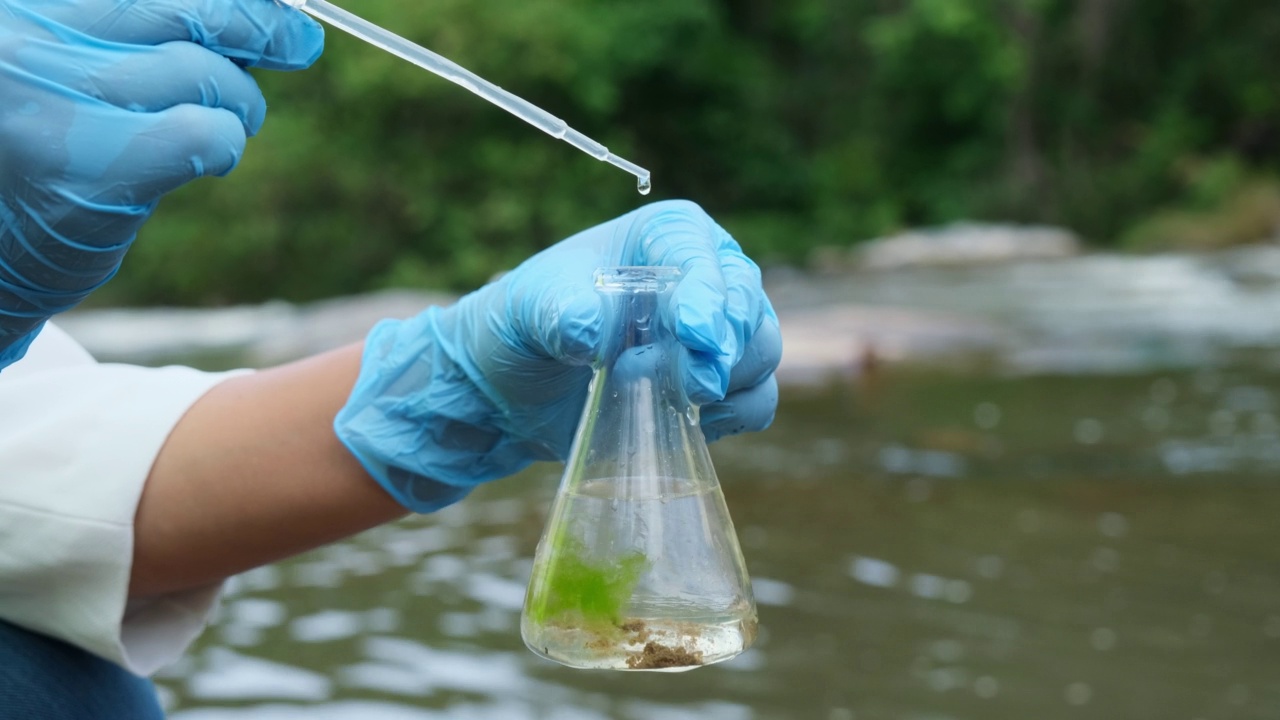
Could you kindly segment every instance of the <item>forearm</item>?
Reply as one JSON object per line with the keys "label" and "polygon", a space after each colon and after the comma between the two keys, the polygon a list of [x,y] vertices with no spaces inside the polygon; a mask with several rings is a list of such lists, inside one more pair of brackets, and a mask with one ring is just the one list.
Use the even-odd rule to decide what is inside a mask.
{"label": "forearm", "polygon": [[331,420],[344,403],[360,368],[361,345],[356,344],[305,360],[223,382],[197,401],[173,430],[151,469],[135,519],[135,540],[130,595],[136,597],[193,588],[327,543],[402,516],[406,511],[375,483],[335,436]]}

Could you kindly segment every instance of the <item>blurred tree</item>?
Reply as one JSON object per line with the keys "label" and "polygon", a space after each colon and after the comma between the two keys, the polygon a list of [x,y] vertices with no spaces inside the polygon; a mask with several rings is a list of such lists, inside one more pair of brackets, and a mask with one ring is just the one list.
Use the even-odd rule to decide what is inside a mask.
{"label": "blurred tree", "polygon": [[393,285],[470,288],[554,240],[659,197],[688,197],[704,204],[761,260],[799,261],[815,246],[850,243],[904,227],[973,217],[1063,223],[1099,243],[1113,243],[1154,214],[1172,209],[1226,206],[1254,178],[1280,171],[1280,5],[1271,0],[905,0],[648,0],[491,0],[487,2],[366,0],[352,9],[480,73],[654,171],[655,195],[642,199],[627,176],[556,141],[448,83],[333,30],[326,55],[307,73],[258,75],[272,107],[265,127],[232,177],[195,184],[167,199],[102,300],[111,302],[220,303],[280,296],[299,300]]}

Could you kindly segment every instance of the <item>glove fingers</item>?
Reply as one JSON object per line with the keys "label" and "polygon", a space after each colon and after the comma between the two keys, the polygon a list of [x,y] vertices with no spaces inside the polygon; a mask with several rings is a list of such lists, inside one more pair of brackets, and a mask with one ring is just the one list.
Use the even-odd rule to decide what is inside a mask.
{"label": "glove fingers", "polygon": [[778,392],[776,377],[772,373],[757,385],[730,393],[724,401],[708,404],[701,409],[701,426],[709,443],[729,435],[765,430],[772,422],[776,411]]}
{"label": "glove fingers", "polygon": [[729,335],[732,340],[725,361],[731,369],[735,367],[766,316],[767,300],[763,291],[761,274],[758,266],[743,253],[738,243],[720,226],[716,225],[714,229],[726,290],[726,318]]}
{"label": "glove fingers", "polygon": [[322,53],[324,32],[320,25],[299,11],[270,0],[136,0],[132,2],[105,2],[106,10],[85,19],[84,11],[59,18],[63,23],[100,39],[121,43],[155,45],[177,40],[194,42],[243,65],[275,70],[297,70],[310,66]]}
{"label": "glove fingers", "polygon": [[546,339],[546,346],[552,357],[562,362],[586,365],[593,361],[600,345],[603,325],[602,305],[599,296],[592,290],[584,292],[581,287],[575,287],[575,292],[563,293],[556,304],[557,316],[553,322],[546,325],[549,334]]}
{"label": "glove fingers", "polygon": [[228,109],[240,118],[247,134],[253,135],[260,129],[266,112],[266,102],[254,79],[245,71],[226,58],[196,44],[176,41],[144,48],[107,44],[96,47],[70,47],[61,43],[31,41],[23,52],[24,64],[46,80],[61,85],[76,105],[85,101],[76,94],[93,98],[122,109],[138,112],[155,112],[186,103]]}
{"label": "glove fingers", "polygon": [[103,100],[126,109],[156,112],[182,103],[229,110],[240,119],[247,135],[252,136],[261,128],[267,109],[266,101],[253,77],[229,60],[200,46],[185,42],[171,42],[157,46],[152,53],[134,55],[127,66],[118,68],[125,72],[108,87],[103,87]]}
{"label": "glove fingers", "polygon": [[184,104],[146,115],[146,123],[129,142],[128,150],[107,171],[99,184],[114,194],[127,194],[137,202],[149,202],[198,177],[227,175],[237,164],[245,149],[246,135],[239,117],[229,110]]}
{"label": "glove fingers", "polygon": [[[18,203],[21,234],[15,236],[20,244],[7,257],[6,271],[25,287],[39,287],[49,298],[62,297],[69,307],[113,275],[142,223],[149,217],[160,196],[197,177],[229,173],[243,152],[246,136],[240,118],[225,109],[182,105],[154,114],[136,113],[105,106],[98,107],[92,122],[78,123],[67,136],[68,153],[77,158],[72,179],[66,186],[43,189]],[[47,235],[58,240],[33,246],[20,239],[27,234]],[[49,217],[48,209],[57,207],[56,215]]]}
{"label": "glove fingers", "polygon": [[681,280],[672,297],[677,324],[677,334],[684,343],[693,349],[723,355],[728,334],[725,319],[726,289],[720,259],[710,233],[715,225],[697,205],[684,201],[670,201],[655,204],[654,211],[640,227],[639,264],[673,266],[681,269]]}
{"label": "glove fingers", "polygon": [[[56,203],[66,209],[58,211],[59,221],[47,228],[67,243],[100,246],[109,238],[116,243],[127,241],[161,196],[194,179],[205,176],[223,176],[235,167],[244,151],[246,136],[241,119],[228,110],[183,104],[155,113],[138,113],[102,105],[92,110],[93,117],[73,124],[66,136],[67,155],[72,159],[64,185],[46,192],[56,194]],[[43,201],[47,207],[55,206],[55,198]]]}
{"label": "glove fingers", "polygon": [[729,393],[756,386],[776,371],[782,356],[782,338],[777,320],[767,314],[747,345],[741,359],[733,368],[730,378]]}
{"label": "glove fingers", "polygon": [[603,320],[602,305],[599,297],[592,287],[579,283],[572,282],[570,278],[552,278],[533,286],[517,284],[507,294],[506,316],[520,321],[509,326],[514,337],[509,338],[508,346],[525,348],[534,356],[575,365],[586,365],[592,362],[600,345]]}
{"label": "glove fingers", "polygon": [[670,310],[677,339],[689,350],[685,367],[686,390],[695,402],[703,403],[721,399],[727,391],[732,357],[737,353],[736,340],[728,329],[726,314],[727,291],[721,261],[714,242],[715,223],[696,204],[686,201],[669,201],[654,204],[639,226],[636,256],[636,264],[674,266],[682,271],[681,281],[673,293]]}
{"label": "glove fingers", "polygon": [[[728,318],[732,342],[725,344],[732,349],[731,354],[713,354],[687,348],[683,365],[685,390],[696,404],[711,403],[722,399],[728,393],[755,385],[775,371],[781,360],[782,348],[781,335],[776,318],[767,299],[752,301],[746,299],[753,291],[729,286],[730,303]],[[742,299],[737,307],[733,306],[735,293]]]}

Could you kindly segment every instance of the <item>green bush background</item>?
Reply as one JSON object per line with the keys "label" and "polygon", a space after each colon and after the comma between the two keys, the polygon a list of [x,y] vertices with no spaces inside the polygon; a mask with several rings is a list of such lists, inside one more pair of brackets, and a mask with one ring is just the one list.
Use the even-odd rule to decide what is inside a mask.
{"label": "green bush background", "polygon": [[279,297],[301,300],[391,286],[468,288],[562,237],[658,198],[685,197],[701,202],[762,262],[800,262],[813,247],[850,244],[902,228],[966,218],[1045,222],[1068,226],[1095,244],[1159,244],[1182,220],[1240,205],[1280,169],[1280,3],[1269,0],[754,0],[344,0],[347,8],[420,42],[552,112],[654,173],[655,194],[643,199],[628,176],[542,134],[453,85],[330,29],[326,53],[312,70],[293,74],[256,73],[270,104],[267,124],[231,177],[200,181],[166,198],[102,300],[117,303],[228,303]]}

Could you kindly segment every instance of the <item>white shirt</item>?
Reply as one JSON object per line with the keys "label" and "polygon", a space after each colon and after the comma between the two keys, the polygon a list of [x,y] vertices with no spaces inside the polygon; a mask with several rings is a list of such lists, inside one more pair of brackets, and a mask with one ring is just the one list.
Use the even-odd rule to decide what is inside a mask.
{"label": "white shirt", "polygon": [[128,601],[133,545],[133,519],[150,468],[170,432],[191,405],[213,386],[237,373],[207,373],[181,367],[152,368],[98,363],[64,332],[49,323],[22,360],[0,372],[0,618],[33,631],[52,636],[117,663],[145,676],[176,660],[207,623],[221,586]]}

